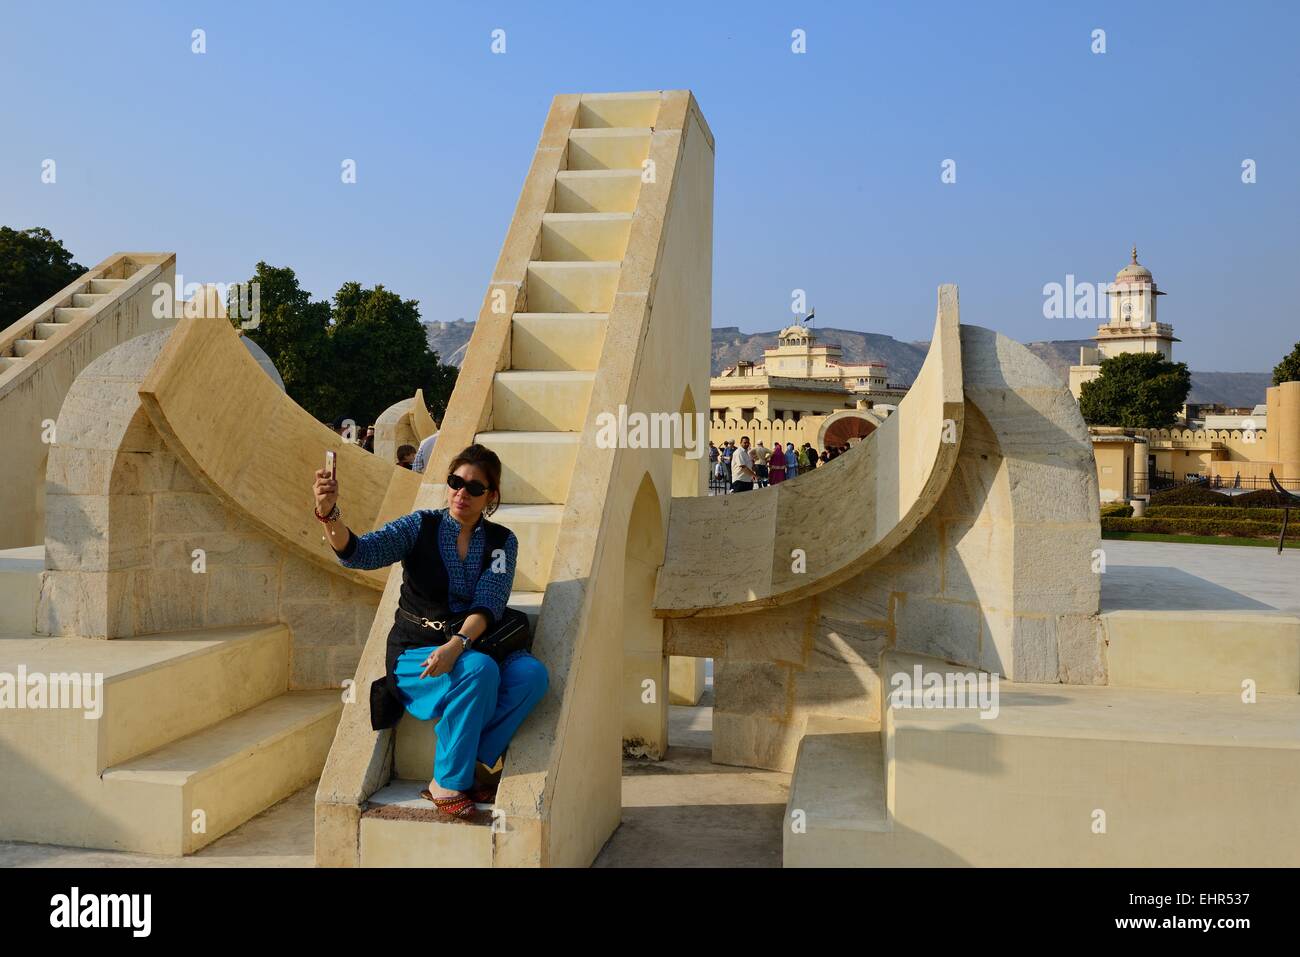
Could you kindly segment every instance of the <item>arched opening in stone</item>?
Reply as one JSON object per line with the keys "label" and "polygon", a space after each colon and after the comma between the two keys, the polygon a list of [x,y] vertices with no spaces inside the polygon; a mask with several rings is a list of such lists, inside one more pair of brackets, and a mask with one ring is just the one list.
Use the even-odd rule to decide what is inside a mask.
{"label": "arched opening in stone", "polygon": [[652,612],[657,572],[664,553],[664,529],[658,494],[649,473],[643,476],[632,505],[625,544],[622,606],[623,668],[623,751],[626,756],[660,759],[666,750],[669,689],[668,659],[664,653],[663,624]]}
{"label": "arched opening in stone", "polygon": [[855,444],[875,431],[877,423],[869,417],[850,413],[829,420],[819,442],[822,448],[835,447]]}
{"label": "arched opening in stone", "polygon": [[697,407],[689,384],[684,391],[678,411],[680,417],[682,442],[674,444],[672,459],[672,495],[678,497],[696,496],[704,493],[708,460],[707,454],[709,435],[707,415],[703,421],[696,421]]}

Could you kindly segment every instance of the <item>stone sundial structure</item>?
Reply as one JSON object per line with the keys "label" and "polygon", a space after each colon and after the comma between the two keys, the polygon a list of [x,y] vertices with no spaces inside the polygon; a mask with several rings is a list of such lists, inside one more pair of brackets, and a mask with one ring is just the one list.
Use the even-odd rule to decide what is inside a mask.
{"label": "stone sundial structure", "polygon": [[[10,529],[0,561],[0,674],[53,674],[68,697],[100,686],[95,721],[76,708],[0,708],[0,839],[189,855],[313,780],[318,866],[587,866],[620,824],[622,757],[665,755],[670,691],[715,661],[712,762],[789,773],[785,865],[1299,864],[1300,620],[1280,614],[1104,606],[1097,484],[1089,436],[1069,391],[1023,346],[991,330],[960,325],[957,287],[940,286],[928,359],[895,413],[837,461],[783,484],[741,495],[706,496],[706,462],[673,448],[607,448],[596,439],[598,417],[620,408],[687,415],[708,409],[715,138],[689,91],[557,95],[545,119],[428,468],[421,476],[344,442],[286,397],[219,314],[146,323],[152,285],[175,273],[171,254],[119,254],[0,335],[0,415],[21,449],[0,464],[0,490],[40,518]],[[402,571],[353,572],[335,561],[310,510],[307,487],[327,448],[339,452],[343,514],[360,533],[416,508],[441,507],[449,459],[472,441],[494,448],[504,464],[502,521],[521,545],[511,604],[529,613],[551,688],[509,746],[490,826],[440,822],[414,795],[426,783],[438,728],[407,716],[394,730],[371,731],[365,689],[380,673]],[[435,426],[409,401],[380,417],[382,442],[424,438]],[[56,441],[26,440],[43,418],[56,420]],[[1243,675],[1260,693],[1248,710],[1239,697]],[[954,685],[986,694],[950,707]],[[1093,828],[1095,809],[1106,809],[1110,838]]]}

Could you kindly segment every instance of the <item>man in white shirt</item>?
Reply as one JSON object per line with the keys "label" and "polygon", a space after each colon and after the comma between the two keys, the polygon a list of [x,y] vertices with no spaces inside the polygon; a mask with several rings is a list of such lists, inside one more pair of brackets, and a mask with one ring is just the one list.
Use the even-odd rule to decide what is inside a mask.
{"label": "man in white shirt", "polygon": [[741,436],[740,445],[734,452],[731,462],[733,492],[740,492],[753,490],[756,476],[754,465],[749,449],[749,436]]}

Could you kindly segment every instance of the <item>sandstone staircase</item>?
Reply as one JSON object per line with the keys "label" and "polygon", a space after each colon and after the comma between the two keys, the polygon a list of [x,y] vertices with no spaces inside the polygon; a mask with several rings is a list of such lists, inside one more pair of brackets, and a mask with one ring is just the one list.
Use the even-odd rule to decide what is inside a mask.
{"label": "sandstone staircase", "polygon": [[119,292],[128,282],[124,279],[95,279],[85,283],[86,292],[72,294],[69,299],[70,306],[51,308],[44,314],[23,322],[24,328],[7,330],[4,342],[4,352],[0,354],[0,372],[22,367],[39,349],[56,347],[60,338],[75,328],[78,320],[83,320],[96,311],[115,293]]}
{"label": "sandstone staircase", "polygon": [[[103,676],[97,707],[7,710],[0,731],[0,808],[0,838],[168,855],[191,854],[317,778],[343,705],[339,691],[289,691],[290,632],[283,623],[174,632],[113,641],[0,633],[0,673]],[[40,577],[39,564],[26,555],[27,568],[9,561],[4,577]],[[95,679],[74,678],[84,696]]]}
{"label": "sandstone staircase", "polygon": [[[511,316],[508,367],[495,372],[491,385],[492,428],[477,432],[473,438],[496,451],[503,462],[502,506],[493,519],[513,529],[520,542],[512,606],[528,612],[535,632],[552,566],[594,382],[641,188],[643,169],[661,102],[659,94],[584,98],[567,141],[567,168],[556,172],[549,209],[542,215],[535,255],[526,265],[526,308]],[[370,808],[361,821],[360,862],[364,866],[421,864],[486,866],[492,861],[489,829],[431,820],[416,795],[429,781],[436,739],[433,724],[407,718],[397,728],[393,782],[370,797]]]}
{"label": "sandstone staircase", "polygon": [[[30,366],[40,354],[58,347],[88,320],[126,292],[135,277],[149,272],[155,263],[121,259],[111,269],[92,270],[53,299],[20,319],[0,333],[0,372],[13,374]],[[101,271],[121,274],[124,278],[91,278]]]}

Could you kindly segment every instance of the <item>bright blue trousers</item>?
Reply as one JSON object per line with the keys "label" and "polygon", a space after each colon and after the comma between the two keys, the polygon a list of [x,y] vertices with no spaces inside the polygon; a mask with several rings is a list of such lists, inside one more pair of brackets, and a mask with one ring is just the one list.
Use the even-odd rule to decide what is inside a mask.
{"label": "bright blue trousers", "polygon": [[512,654],[499,666],[490,656],[471,649],[461,653],[449,674],[420,679],[423,663],[435,648],[426,647],[404,650],[397,662],[394,676],[407,711],[419,720],[439,719],[433,778],[442,788],[465,791],[473,787],[475,759],[491,768],[503,754],[519,725],[544,694],[549,680],[544,664],[523,650]]}

